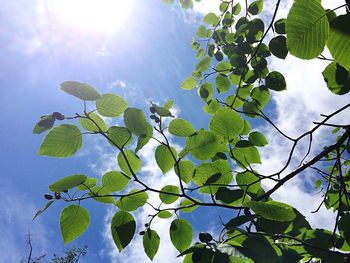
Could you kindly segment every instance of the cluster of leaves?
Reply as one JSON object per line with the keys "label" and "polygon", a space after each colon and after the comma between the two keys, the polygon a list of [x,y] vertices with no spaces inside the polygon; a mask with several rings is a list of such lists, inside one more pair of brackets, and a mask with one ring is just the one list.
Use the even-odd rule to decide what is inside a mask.
{"label": "cluster of leaves", "polygon": [[[90,222],[89,212],[82,205],[83,200],[92,199],[98,202],[114,205],[119,208],[111,220],[111,234],[120,252],[133,240],[137,227],[132,212],[148,204],[154,211],[141,232],[145,252],[152,261],[157,252],[161,241],[158,234],[152,227],[155,219],[172,219],[169,229],[170,240],[184,258],[184,262],[295,262],[317,258],[324,261],[341,262],[349,258],[350,245],[349,164],[349,146],[350,124],[335,125],[328,122],[332,117],[349,108],[349,104],[328,115],[311,130],[295,138],[281,132],[263,111],[270,98],[270,93],[286,90],[286,80],[280,72],[268,70],[268,62],[271,55],[283,60],[288,54],[304,59],[318,58],[328,60],[321,54],[326,44],[333,57],[323,73],[328,87],[333,93],[341,95],[349,92],[350,40],[348,29],[349,14],[336,16],[334,12],[324,10],[319,0],[296,0],[290,10],[287,18],[274,21],[281,1],[276,0],[276,7],[268,27],[260,17],[264,6],[264,0],[255,0],[244,8],[237,1],[221,1],[220,6],[221,15],[210,13],[204,17],[204,24],[199,27],[192,45],[199,60],[191,76],[182,82],[181,87],[187,90],[197,88],[198,94],[205,103],[203,110],[211,116],[208,128],[196,130],[189,121],[174,117],[171,112],[173,102],[169,101],[161,106],[151,103],[149,121],[142,110],[128,106],[127,100],[113,94],[99,94],[92,86],[70,80],[61,84],[62,90],[84,101],[83,113],[67,117],[57,112],[43,116],[34,128],[34,133],[48,132],[39,149],[39,154],[55,157],[70,157],[81,148],[83,134],[94,134],[104,137],[116,151],[116,157],[120,170],[106,172],[100,179],[79,174],[69,175],[50,185],[49,189],[54,195],[45,195],[49,202],[36,216],[41,215],[54,201],[78,202],[63,208],[60,218],[60,227],[64,243],[68,244],[86,230]],[[324,197],[320,205],[337,212],[334,232],[324,229],[313,229],[302,214],[295,208],[272,199],[271,195],[289,180],[307,169],[313,169],[320,177],[315,183]],[[263,133],[253,129],[250,120],[259,118],[272,125],[274,129],[293,144],[283,168],[270,174],[260,174],[254,168],[261,163],[259,148],[266,146],[268,142]],[[219,237],[214,239],[209,233],[200,233],[199,242],[192,245],[193,235],[191,223],[178,217],[178,212],[192,212],[199,206],[224,208],[236,211],[235,217],[223,224],[223,229]],[[159,168],[164,174],[175,169],[174,184],[157,189],[145,183],[138,174],[143,163],[137,153],[152,139],[159,143],[154,153],[154,157]],[[310,149],[314,132],[324,126],[335,126],[333,143],[305,163],[311,151],[300,161],[301,165],[287,174],[283,174],[289,166],[297,144],[308,136]],[[172,146],[165,129],[175,138],[183,142],[183,149],[179,152]],[[123,119],[125,125],[107,127],[103,117]],[[148,192],[158,193],[160,205],[148,203]],[[272,189],[264,189],[260,183],[264,180],[274,181]],[[272,29],[277,34],[267,42],[266,37]],[[89,101],[94,104],[93,111],[87,111],[86,105]],[[186,7],[191,7],[191,1],[179,1]],[[54,127],[55,120],[69,122]],[[214,84],[210,82],[210,76],[215,77]],[[79,125],[71,124],[76,119]]]}

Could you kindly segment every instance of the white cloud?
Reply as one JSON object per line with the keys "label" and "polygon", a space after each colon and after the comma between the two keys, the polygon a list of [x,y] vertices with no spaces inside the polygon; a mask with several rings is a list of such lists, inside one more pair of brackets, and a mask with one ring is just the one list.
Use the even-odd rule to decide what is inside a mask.
{"label": "white cloud", "polygon": [[[340,96],[332,94],[327,88],[321,73],[329,62],[327,62],[315,59],[310,61],[301,60],[292,56],[289,54],[285,60],[274,59],[271,61],[270,68],[281,72],[285,76],[287,83],[287,91],[281,92],[273,92],[272,99],[276,106],[274,122],[283,132],[294,138],[309,130],[314,126],[313,121],[318,121],[322,120],[321,114],[329,114],[348,103],[350,95]],[[322,196],[312,189],[312,183],[315,177],[315,173],[309,172],[304,172],[280,188],[273,196],[276,199],[290,204],[298,208],[308,219],[313,227],[322,227],[330,229],[334,228],[334,213],[323,208],[316,214],[309,213],[315,210],[322,200]],[[292,144],[287,142],[270,126],[268,125],[262,128],[270,143],[268,147],[262,151],[263,163],[261,171],[269,174],[276,171],[283,166],[286,161],[286,155]],[[311,153],[309,159],[332,142],[329,141],[330,128],[324,128],[315,134]],[[308,138],[301,141],[295,153],[296,158],[292,159],[291,167],[297,167],[307,150]],[[349,109],[330,121],[335,122],[350,117]],[[323,1],[324,6],[331,8],[343,4],[341,1]],[[291,0],[282,10],[281,8],[280,17],[285,17],[287,13],[286,7],[290,7]],[[269,189],[273,184],[268,183],[264,185]],[[293,168],[286,170],[285,174]]]}
{"label": "white cloud", "polygon": [[[105,227],[103,230],[103,236],[106,243],[106,247],[104,251],[101,251],[101,254],[108,254],[112,262],[150,262],[143,249],[142,237],[137,233],[145,228],[142,226],[150,220],[149,215],[155,212],[151,207],[146,204],[144,207],[133,213],[138,227],[134,238],[131,243],[126,249],[119,253],[112,239],[110,232],[110,221],[116,209],[112,209],[108,210],[105,219]],[[154,154],[155,148],[159,145],[155,141],[151,141],[138,153],[143,162],[142,170],[138,174],[142,181],[154,188],[159,189],[164,186],[169,184],[173,184],[177,185],[177,177],[173,171],[171,171],[164,175],[159,170],[154,158]],[[151,226],[159,234],[161,242],[158,252],[153,261],[154,262],[164,262],[165,257],[169,263],[181,262],[181,259],[175,258],[178,254],[171,242],[169,236],[169,226],[172,219],[163,219],[155,218]],[[156,206],[160,204],[158,193],[148,192],[149,197],[148,202]]]}
{"label": "white cloud", "polygon": [[26,241],[26,237],[29,230],[31,234],[33,249],[33,257],[48,253],[49,243],[47,230],[43,225],[40,218],[36,219],[33,223],[32,219],[35,213],[39,208],[31,201],[29,197],[22,193],[16,193],[5,188],[0,191],[0,231],[1,235],[0,244],[0,249],[1,253],[0,258],[0,262],[19,262],[23,259],[27,259],[29,250]]}

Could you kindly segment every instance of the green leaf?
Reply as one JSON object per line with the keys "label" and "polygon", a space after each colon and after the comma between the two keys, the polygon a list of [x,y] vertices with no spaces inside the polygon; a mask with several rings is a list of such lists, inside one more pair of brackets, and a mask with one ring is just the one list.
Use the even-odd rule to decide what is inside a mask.
{"label": "green leaf", "polygon": [[160,218],[165,219],[170,218],[172,217],[172,213],[168,211],[164,210],[166,211],[160,211],[157,216]]}
{"label": "green leaf", "polygon": [[74,154],[81,148],[82,144],[82,136],[79,128],[74,125],[68,124],[64,124],[55,127],[47,134],[44,140],[39,149],[38,154],[43,155],[55,157],[66,157],[70,156]]}
{"label": "green leaf", "polygon": [[200,130],[194,134],[186,139],[186,147],[193,157],[199,160],[206,160],[212,158],[219,150],[221,146],[221,141],[219,137],[213,133],[208,131]]}
{"label": "green leaf", "polygon": [[278,36],[273,38],[272,38],[269,43],[269,48],[272,54],[278,58],[283,59],[285,59],[288,53],[287,45],[287,41],[286,37],[282,36]]}
{"label": "green leaf", "polygon": [[285,25],[287,20],[285,18],[281,18],[283,19],[280,19],[276,21],[275,20],[274,26],[275,32],[279,34],[286,34],[286,32]]}
{"label": "green leaf", "polygon": [[268,89],[264,86],[260,86],[255,88],[251,91],[251,98],[255,101],[256,101],[259,107],[259,109],[261,109],[269,102],[270,98],[270,93]]}
{"label": "green leaf", "polygon": [[87,178],[87,176],[80,174],[77,174],[73,175],[67,176],[61,179],[50,185],[49,186],[49,190],[53,192],[63,192],[63,191],[71,189],[85,182]]}
{"label": "green leaf", "polygon": [[[174,185],[166,185],[160,190],[163,192],[167,192],[165,193],[161,193],[160,192],[159,197],[162,202],[166,204],[170,204],[176,201],[179,197],[179,192],[180,192],[178,187]],[[166,194],[166,193],[170,193],[171,194]],[[177,195],[172,195],[172,194],[176,194]]]}
{"label": "green leaf", "polygon": [[122,197],[115,202],[117,203],[115,203],[118,208],[124,211],[128,211],[128,212],[136,210],[140,207],[142,207],[147,202],[148,198],[148,194],[145,192],[139,192],[141,191],[136,189],[131,191],[129,191],[127,196],[123,197]]}
{"label": "green leaf", "polygon": [[147,128],[148,124],[146,120],[146,118],[143,111],[139,109],[135,108],[127,108],[124,113],[124,121],[127,128],[133,133],[138,136],[146,136],[147,134]]}
{"label": "green leaf", "polygon": [[209,114],[214,114],[220,107],[220,105],[218,101],[214,99],[209,101],[208,101],[204,107],[203,106],[203,111],[204,111]]}
{"label": "green leaf", "polygon": [[248,116],[249,117],[253,118],[257,118],[258,117],[260,113],[258,103],[255,101],[245,101],[243,105],[243,110],[244,114]]}
{"label": "green leaf", "polygon": [[251,126],[250,123],[246,120],[244,120],[244,127],[242,132],[241,133],[242,135],[246,135],[249,134],[250,130],[251,130]]}
{"label": "green leaf", "polygon": [[207,30],[205,26],[201,25],[202,26],[199,26],[196,32],[196,37],[199,38],[205,38],[209,37],[209,36],[211,32],[210,30]]}
{"label": "green leaf", "polygon": [[233,150],[232,150],[234,158],[238,161],[238,165],[246,167],[250,164],[254,164],[255,163],[260,164],[261,162],[260,155],[257,149],[253,145],[251,142],[244,140],[240,140],[242,141],[237,142]]}
{"label": "green leaf", "polygon": [[217,191],[215,196],[216,200],[218,200],[226,204],[237,205],[241,205],[243,201],[244,191],[243,191],[239,189],[231,190],[227,188],[223,187],[219,187],[218,191]]}
{"label": "green leaf", "polygon": [[324,49],[329,33],[329,24],[326,13],[319,0],[295,0],[289,12],[286,23],[287,42],[287,46],[290,53],[295,56],[302,59],[312,59],[317,57]]}
{"label": "green leaf", "polygon": [[348,71],[339,64],[335,62],[331,62],[325,69],[322,73],[325,81],[327,84],[328,89],[335,94],[340,95],[347,94],[350,90],[350,75],[349,71]]}
{"label": "green leaf", "polygon": [[96,186],[91,189],[90,190],[88,193],[89,196],[94,197],[92,198],[98,202],[100,202],[106,204],[113,204],[115,201],[113,196],[111,196],[112,194],[111,192],[104,188],[100,186]]}
{"label": "green leaf", "polygon": [[[118,155],[118,164],[122,171],[126,173],[127,175],[132,176],[132,172],[136,174],[139,170],[141,166],[141,160],[133,151],[129,150],[124,150],[125,158],[124,156],[121,151]],[[130,169],[131,167],[131,171]]]}
{"label": "green leaf", "polygon": [[195,78],[191,76],[187,78],[181,83],[181,88],[185,90],[190,90],[197,86],[197,83]]}
{"label": "green leaf", "polygon": [[175,118],[177,119],[173,119],[169,124],[169,129],[168,127],[169,133],[171,133],[173,135],[183,137],[188,137],[195,133],[195,129],[193,128],[192,124],[185,120],[180,118]]}
{"label": "green leaf", "polygon": [[236,54],[232,54],[230,57],[230,63],[232,66],[237,68],[244,67],[247,61],[246,57],[243,55]]}
{"label": "green leaf", "polygon": [[138,138],[137,146],[135,150],[136,153],[144,147],[150,140],[153,134],[153,127],[148,122],[147,124],[146,135]]}
{"label": "green leaf", "polygon": [[222,74],[229,74],[232,68],[231,64],[227,62],[221,62],[216,65],[216,70]]}
{"label": "green leaf", "polygon": [[267,219],[273,220],[281,222],[288,221],[292,221],[296,216],[296,215],[292,207],[286,204],[279,202],[273,201],[261,202],[255,201],[251,201],[243,204],[244,207],[252,209],[256,214],[261,216]]}
{"label": "green leaf", "polygon": [[87,84],[74,81],[66,81],[61,84],[61,90],[62,90],[69,94],[86,101],[94,101],[100,98],[101,97],[100,95],[94,88]]}
{"label": "green leaf", "polygon": [[83,234],[88,227],[90,223],[90,217],[88,211],[84,208],[80,206],[76,205],[71,205],[64,208],[61,213],[60,218],[60,227],[63,240],[65,245],[66,245],[78,237]]}
{"label": "green leaf", "polygon": [[104,174],[102,178],[102,184],[103,188],[109,191],[114,192],[120,191],[126,187],[130,179],[128,176],[120,172],[116,171],[109,171]]}
{"label": "green leaf", "polygon": [[253,2],[249,5],[248,10],[248,12],[253,15],[259,15],[257,14],[261,13],[262,9],[263,9],[263,5],[264,1],[262,0],[258,0]]}
{"label": "green leaf", "polygon": [[268,143],[267,139],[265,137],[262,133],[256,131],[249,134],[249,141],[254,145],[259,147],[263,147],[267,145]]}
{"label": "green leaf", "polygon": [[163,174],[167,173],[174,165],[177,157],[177,153],[175,149],[176,148],[170,147],[170,150],[167,146],[163,145],[159,145],[156,149],[155,153],[155,157],[158,167],[162,170]]}
{"label": "green leaf", "polygon": [[200,72],[204,72],[210,67],[211,61],[211,57],[209,56],[207,56],[205,57],[197,63],[195,69],[196,67],[196,71]]}
{"label": "green leaf", "polygon": [[108,129],[107,134],[108,138],[110,139],[109,142],[111,145],[116,146],[121,149],[122,148],[131,143],[133,139],[131,132],[126,128],[124,127],[113,126]]}
{"label": "green leaf", "polygon": [[43,115],[38,123],[37,122],[33,130],[33,133],[36,134],[40,134],[43,132],[52,128],[55,122],[56,118],[52,115],[45,115],[44,117]]}
{"label": "green leaf", "polygon": [[175,248],[180,252],[182,252],[189,247],[192,241],[193,236],[192,232],[192,228],[191,224],[187,221],[182,219],[176,219],[172,221],[170,228],[170,238]]}
{"label": "green leaf", "polygon": [[240,4],[241,3],[239,3],[235,4],[232,8],[232,14],[237,15],[241,12],[242,8]]}
{"label": "green leaf", "polygon": [[256,175],[252,173],[247,171],[247,172],[238,173],[236,176],[236,181],[239,186],[243,191],[247,191],[248,194],[256,195],[259,191],[261,188],[261,181],[259,181],[259,179]]}
{"label": "green leaf", "polygon": [[151,102],[152,106],[153,107],[155,108],[155,112],[160,116],[165,117],[174,117],[169,110],[169,109],[162,107],[159,106]]}
{"label": "green leaf", "polygon": [[101,131],[100,130],[100,129],[104,132],[108,131],[105,123],[103,119],[98,115],[94,113],[90,113],[89,116],[92,120],[88,119],[85,115],[83,118],[79,118],[79,122],[81,126],[82,127],[88,131],[97,132]]}
{"label": "green leaf", "polygon": [[241,133],[244,127],[244,125],[242,117],[236,112],[226,107],[221,107],[212,117],[209,125],[209,129],[216,134],[225,138],[226,138],[228,142]]}
{"label": "green leaf", "polygon": [[[218,185],[226,185],[231,183],[233,176],[231,171],[231,167],[227,160],[221,159],[210,163],[202,163],[196,167],[194,176],[193,180],[198,186],[209,185],[201,188],[199,192],[201,193],[214,194],[216,193],[220,186]],[[211,185],[209,184],[218,184],[216,185]]]}
{"label": "green leaf", "polygon": [[[198,205],[193,205],[196,204],[192,201],[188,199],[183,199],[183,200],[180,205],[180,207],[184,207],[180,209],[181,212],[188,213],[193,211],[198,208]],[[201,201],[195,198],[194,199],[199,202]]]}
{"label": "green leaf", "polygon": [[207,24],[214,26],[216,26],[220,21],[220,19],[216,14],[212,13],[208,13],[204,18],[203,21]]}
{"label": "green leaf", "polygon": [[122,114],[128,105],[127,101],[126,101],[122,98],[116,95],[112,94],[103,94],[96,102],[96,107],[99,114],[106,117],[116,117]]}
{"label": "green leaf", "polygon": [[136,223],[133,217],[130,213],[123,211],[120,211],[116,212],[112,219],[111,227],[111,231],[114,242],[120,252],[130,243],[134,235],[136,228]]}
{"label": "green leaf", "polygon": [[172,100],[167,100],[164,104],[163,108],[164,106],[164,108],[169,110],[173,107],[174,103],[174,101]]}
{"label": "green leaf", "polygon": [[182,8],[186,9],[194,7],[193,6],[193,1],[191,0],[179,0],[180,4],[181,4]]}
{"label": "green leaf", "polygon": [[231,85],[230,81],[227,77],[227,76],[223,74],[218,74],[216,78],[216,87],[220,93],[224,93],[228,91],[229,90]]}
{"label": "green leaf", "polygon": [[178,164],[174,166],[175,173],[179,176],[180,176],[181,180],[187,184],[192,180],[194,172],[194,165],[192,161],[188,160],[181,160]]}
{"label": "green leaf", "polygon": [[286,90],[286,82],[284,76],[280,73],[276,71],[274,71],[269,73],[265,80],[265,84],[267,88],[272,90],[279,91]]}
{"label": "green leaf", "polygon": [[211,99],[214,93],[214,89],[212,84],[207,82],[202,85],[201,86],[198,90],[198,94],[203,100],[207,102],[208,101]]}
{"label": "green leaf", "polygon": [[332,20],[331,24],[331,28],[329,38],[327,44],[328,49],[329,47],[330,52],[335,60],[343,67],[348,71],[350,70],[350,26],[349,28],[350,20],[350,13],[345,15],[341,15]]}
{"label": "green leaf", "polygon": [[153,260],[154,256],[156,255],[159,248],[160,242],[160,238],[156,231],[151,229],[147,229],[146,233],[143,236],[143,244],[144,250],[146,254],[150,259],[151,260]]}
{"label": "green leaf", "polygon": [[89,177],[84,181],[84,183],[79,185],[76,187],[77,189],[82,191],[87,190],[90,188],[90,189],[96,185],[98,181],[98,179],[97,178]]}
{"label": "green leaf", "polygon": [[32,220],[34,220],[44,212],[52,205],[55,200],[50,200],[47,204],[36,213]]}

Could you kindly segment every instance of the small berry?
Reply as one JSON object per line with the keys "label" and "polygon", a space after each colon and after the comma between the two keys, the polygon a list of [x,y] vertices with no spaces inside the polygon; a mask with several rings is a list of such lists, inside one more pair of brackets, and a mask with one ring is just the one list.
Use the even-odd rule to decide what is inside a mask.
{"label": "small berry", "polygon": [[161,120],[157,117],[154,118],[156,119],[154,119],[156,123],[159,123],[160,121]]}
{"label": "small berry", "polygon": [[68,193],[68,190],[65,190],[62,192],[67,193]]}
{"label": "small berry", "polygon": [[152,119],[155,119],[157,117],[154,115],[150,115],[151,120]]}
{"label": "small berry", "polygon": [[147,223],[146,222],[144,226],[147,228],[149,227],[149,224]]}
{"label": "small berry", "polygon": [[53,111],[52,116],[56,118],[54,119],[60,120],[64,120],[65,118],[65,116],[58,112],[54,112]]}
{"label": "small berry", "polygon": [[55,199],[59,200],[61,198],[61,194],[59,192],[55,192]]}
{"label": "small berry", "polygon": [[144,235],[145,233],[145,231],[141,231],[140,230],[139,235]]}
{"label": "small berry", "polygon": [[153,107],[150,107],[150,111],[151,113],[155,113],[156,111],[155,107],[151,106]]}
{"label": "small berry", "polygon": [[52,198],[54,197],[50,194],[46,194],[44,195],[45,199],[50,200],[54,199]]}

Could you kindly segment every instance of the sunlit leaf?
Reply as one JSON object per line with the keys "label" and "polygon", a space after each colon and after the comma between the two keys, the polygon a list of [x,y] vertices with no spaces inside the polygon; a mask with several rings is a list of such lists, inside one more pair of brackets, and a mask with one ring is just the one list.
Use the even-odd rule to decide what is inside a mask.
{"label": "sunlit leaf", "polygon": [[107,130],[106,124],[105,123],[103,119],[98,115],[94,113],[90,113],[89,116],[89,118],[85,116],[81,118],[79,118],[79,122],[82,127],[88,131],[94,132],[98,132],[101,130],[102,132],[106,132]]}
{"label": "sunlit leaf", "polygon": [[177,155],[175,148],[171,147],[170,146],[170,150],[167,146],[163,145],[159,145],[156,149],[155,154],[155,158],[158,166],[162,171],[164,174],[170,170],[172,168],[175,163]]}
{"label": "sunlit leaf", "polygon": [[103,94],[96,102],[96,107],[99,114],[106,117],[116,117],[122,114],[128,105],[127,101],[126,101],[122,98],[116,95],[112,94]]}
{"label": "sunlit leaf", "polygon": [[171,241],[174,246],[180,253],[189,247],[192,241],[193,236],[192,232],[192,228],[191,224],[187,221],[182,219],[176,219],[172,221],[169,232],[170,232],[170,237]]}
{"label": "sunlit leaf", "polygon": [[331,28],[329,38],[327,44],[328,49],[329,47],[330,52],[335,60],[343,67],[348,71],[350,70],[350,26],[349,28],[350,22],[350,13],[345,15],[341,15],[332,20],[331,24]]}
{"label": "sunlit leaf", "polygon": [[146,120],[146,118],[143,111],[139,109],[135,108],[127,108],[124,112],[124,121],[127,128],[133,133],[138,136],[146,136],[147,134],[147,128],[148,124]]}
{"label": "sunlit leaf", "polygon": [[152,261],[155,255],[156,255],[159,248],[160,242],[160,238],[156,231],[151,229],[147,229],[147,230],[143,236],[143,244],[144,250],[147,256],[148,256]]}
{"label": "sunlit leaf", "polygon": [[78,237],[85,232],[88,227],[90,223],[90,217],[88,211],[84,208],[80,206],[76,205],[71,205],[64,208],[61,213],[60,218],[60,227],[63,240],[65,245],[66,245]]}
{"label": "sunlit leaf", "polygon": [[55,127],[47,134],[44,140],[39,149],[38,154],[41,155],[45,155],[55,157],[66,157],[70,156],[74,154],[81,148],[82,144],[82,136],[80,130],[74,125],[68,124],[64,124]]}
{"label": "sunlit leaf", "polygon": [[347,70],[337,63],[335,62],[331,62],[325,69],[322,73],[325,80],[327,84],[328,89],[335,94],[340,95],[347,94],[350,90],[350,74]]}
{"label": "sunlit leaf", "polygon": [[195,129],[193,128],[192,124],[185,120],[180,118],[175,118],[177,119],[172,120],[169,125],[169,133],[170,133],[176,136],[186,137],[190,136],[195,133]]}
{"label": "sunlit leaf", "polygon": [[145,192],[140,192],[140,190],[133,190],[129,192],[128,191],[128,195],[124,197],[122,197],[116,201],[116,206],[120,209],[124,211],[129,211],[127,212],[133,211],[146,204],[148,198],[148,194]]}
{"label": "sunlit leaf", "polygon": [[120,252],[130,243],[134,235],[136,228],[136,223],[133,217],[130,213],[123,211],[120,211],[116,212],[112,219],[111,227],[111,231],[114,242]]}
{"label": "sunlit leaf", "polygon": [[102,186],[107,190],[112,192],[116,192],[121,190],[125,188],[130,180],[128,176],[120,172],[116,171],[109,171],[104,174],[102,178]]}
{"label": "sunlit leaf", "polygon": [[319,0],[295,0],[289,12],[286,23],[287,42],[287,46],[290,53],[295,56],[302,59],[312,59],[318,56],[324,49],[329,33],[329,24],[326,13]]}
{"label": "sunlit leaf", "polygon": [[61,84],[61,89],[67,93],[83,100],[88,101],[95,101],[101,97],[100,95],[94,88],[87,84],[74,81],[66,81]]}
{"label": "sunlit leaf", "polygon": [[141,160],[133,151],[129,150],[125,150],[124,153],[124,155],[121,151],[118,155],[118,164],[119,166],[127,175],[132,176],[133,173],[137,173],[139,170],[141,166]]}
{"label": "sunlit leaf", "polygon": [[255,201],[251,201],[243,204],[243,206],[251,209],[257,214],[267,219],[284,222],[285,221],[289,221],[293,220],[296,216],[296,215],[292,207],[286,204],[279,202],[274,201],[260,202]]}
{"label": "sunlit leaf", "polygon": [[221,142],[219,137],[213,133],[208,131],[200,130],[191,136],[187,138],[186,143],[186,147],[193,157],[200,160],[206,160],[214,156],[221,146]]}
{"label": "sunlit leaf", "polygon": [[49,186],[49,190],[53,192],[62,192],[66,190],[68,190],[77,186],[85,182],[87,178],[87,176],[80,174],[77,174],[73,175],[67,176],[61,179],[50,185]]}
{"label": "sunlit leaf", "polygon": [[[178,187],[174,185],[167,185],[162,188],[161,191],[165,193],[159,193],[159,197],[162,202],[166,204],[170,204],[176,201],[179,197],[179,192],[180,192]],[[168,193],[170,194],[167,194]]]}
{"label": "sunlit leaf", "polygon": [[131,132],[128,129],[124,127],[113,126],[109,128],[107,132],[107,135],[109,139],[108,141],[111,145],[116,146],[119,148],[122,148],[131,143],[133,139]]}

